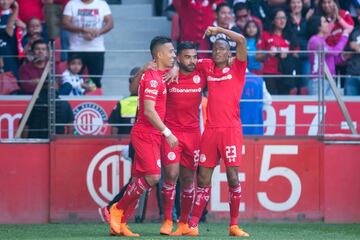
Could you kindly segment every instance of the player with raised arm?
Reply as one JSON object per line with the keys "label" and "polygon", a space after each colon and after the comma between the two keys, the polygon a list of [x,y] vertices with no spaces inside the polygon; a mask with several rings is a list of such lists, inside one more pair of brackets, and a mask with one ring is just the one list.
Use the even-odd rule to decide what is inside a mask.
{"label": "player with raised arm", "polygon": [[157,65],[158,70],[148,70],[143,74],[139,84],[139,102],[138,117],[131,132],[131,138],[135,151],[134,161],[132,165],[132,181],[128,186],[121,200],[110,208],[110,231],[111,235],[140,236],[130,231],[127,226],[125,216],[130,216],[143,192],[153,186],[160,180],[161,172],[160,147],[161,143],[161,133],[165,136],[167,144],[172,148],[178,146],[178,141],[175,136],[163,122],[165,115],[167,90],[163,80],[163,76],[169,68],[173,66],[175,59],[175,53],[171,38],[159,36],[152,39],[150,46],[151,53]]}
{"label": "player with raised arm", "polygon": [[210,198],[211,190],[211,180],[214,168],[218,165],[220,158],[224,161],[226,167],[226,171],[229,189],[230,219],[229,236],[250,236],[239,227],[238,222],[239,209],[241,194],[241,188],[238,176],[242,149],[242,128],[240,120],[240,114],[239,103],[245,81],[245,74],[247,62],[247,55],[246,40],[242,35],[220,27],[208,27],[205,33],[207,35],[215,35],[222,32],[237,43],[236,54],[235,60],[229,65],[231,55],[229,43],[224,39],[217,39],[213,46],[212,53],[213,60],[198,60],[198,67],[203,69],[207,79],[208,92],[207,121],[204,133],[201,139],[199,167],[199,173],[197,177],[197,185],[195,200],[192,212],[192,216],[188,224],[188,229],[183,231],[183,235],[195,236],[199,235],[198,228],[198,224],[203,210]]}
{"label": "player with raised arm", "polygon": [[[200,148],[200,140],[201,136],[199,122],[199,107],[201,103],[202,96],[202,92],[206,84],[206,81],[202,73],[196,69],[197,59],[197,53],[195,43],[187,42],[183,42],[178,45],[177,52],[177,60],[179,67],[178,83],[173,82],[167,85],[167,103],[165,121],[166,126],[176,135],[179,140],[179,146],[175,148],[171,149],[169,145],[165,143],[165,138],[163,137],[162,163],[164,168],[164,181],[162,187],[162,191],[164,214],[164,221],[159,233],[166,235],[181,235],[183,227],[187,222],[193,203],[195,190],[194,185],[194,177],[198,164]],[[178,225],[178,229],[175,233],[171,234],[173,226],[172,215],[173,206],[175,199],[176,184],[178,177],[180,178],[181,194],[181,198],[180,202],[181,206],[180,221]]]}

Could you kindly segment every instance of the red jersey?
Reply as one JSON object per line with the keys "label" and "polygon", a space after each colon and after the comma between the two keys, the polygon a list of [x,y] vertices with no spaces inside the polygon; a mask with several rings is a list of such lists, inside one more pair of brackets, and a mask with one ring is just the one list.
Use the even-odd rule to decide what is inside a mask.
{"label": "red jersey", "polygon": [[43,5],[41,0],[31,0],[33,1],[25,0],[17,0],[17,1],[19,5],[19,18],[27,24],[29,20],[33,17],[35,17],[39,18],[41,22],[44,22],[44,16],[43,9]]}
{"label": "red jersey", "polygon": [[[335,22],[330,34],[327,38],[326,41],[329,46],[336,46],[340,39],[342,35],[343,29],[339,22],[337,21]],[[339,10],[339,16],[342,17],[347,24],[354,26],[354,23],[351,14],[347,11],[343,10]]]}
{"label": "red jersey", "polygon": [[[264,31],[261,38],[257,44],[257,49],[260,50],[264,50],[268,51],[272,50],[285,51],[289,51],[290,47],[290,42],[283,38],[282,36]],[[274,56],[267,56],[267,59],[264,61],[263,66],[263,73],[270,74],[281,74],[278,69],[279,64],[279,60],[278,57]]]}
{"label": "red jersey", "polygon": [[206,85],[206,81],[203,75],[200,71],[196,70],[191,73],[187,75],[179,73],[179,83],[172,83],[167,86],[167,100],[166,111],[165,124],[171,129],[175,129],[189,131],[199,131],[199,107],[201,103],[202,95],[202,91]]}
{"label": "red jersey", "polygon": [[179,15],[181,22],[181,41],[191,41],[200,44],[200,50],[208,50],[209,46],[207,40],[202,38],[204,33],[208,26],[212,25],[215,18],[215,13],[213,7],[217,4],[224,2],[224,0],[173,0],[173,4],[176,10]]}
{"label": "red jersey", "polygon": [[155,128],[144,114],[144,100],[150,100],[155,102],[155,109],[159,116],[162,121],[164,120],[166,107],[166,97],[167,95],[166,84],[163,82],[162,77],[165,72],[158,70],[157,71],[151,70],[147,70],[142,76],[139,85],[138,95],[138,99],[139,99],[137,120],[134,125],[133,130],[139,130],[146,133],[152,133],[156,134],[161,135],[160,131]]}
{"label": "red jersey", "polygon": [[210,128],[223,127],[241,127],[240,116],[240,111],[239,104],[245,82],[245,75],[247,63],[246,61],[239,61],[236,57],[231,67],[226,67],[222,69],[216,67],[214,62],[211,60],[203,59],[198,61],[198,67],[204,71],[207,79],[208,93],[207,118],[206,127]]}

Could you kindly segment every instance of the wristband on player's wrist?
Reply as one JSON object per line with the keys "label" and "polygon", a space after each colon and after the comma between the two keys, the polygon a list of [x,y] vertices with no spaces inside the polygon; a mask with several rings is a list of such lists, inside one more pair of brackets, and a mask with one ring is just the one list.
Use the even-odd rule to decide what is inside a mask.
{"label": "wristband on player's wrist", "polygon": [[171,130],[166,127],[165,128],[162,132],[162,133],[166,138],[170,136],[172,134]]}

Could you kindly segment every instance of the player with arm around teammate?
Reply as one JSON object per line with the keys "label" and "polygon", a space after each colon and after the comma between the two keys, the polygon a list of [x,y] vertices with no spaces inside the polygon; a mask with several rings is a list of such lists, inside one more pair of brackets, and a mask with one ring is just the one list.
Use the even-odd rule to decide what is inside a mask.
{"label": "player with arm around teammate", "polygon": [[[196,68],[197,60],[197,55],[196,46],[190,42],[183,42],[178,45],[177,52],[177,60],[179,67],[178,83],[173,82],[167,85],[167,103],[165,121],[166,126],[176,135],[179,140],[179,145],[175,148],[171,149],[163,136],[162,153],[162,164],[164,168],[164,182],[162,188],[162,194],[165,218],[159,233],[165,235],[181,235],[183,227],[187,222],[193,203],[195,190],[194,185],[194,177],[197,167],[199,158],[201,133],[200,132],[199,108],[202,98],[202,92],[206,85],[206,81],[202,73]],[[173,226],[172,215],[173,206],[175,198],[176,184],[178,177],[180,178],[181,194],[181,198],[180,202],[181,206],[180,221],[178,225],[178,229],[175,233],[171,234]]]}
{"label": "player with arm around teammate", "polygon": [[138,200],[144,191],[153,186],[160,180],[161,168],[160,154],[161,134],[166,137],[166,141],[172,148],[178,146],[178,141],[174,134],[170,131],[164,123],[167,91],[163,78],[163,74],[174,65],[175,53],[171,38],[159,36],[152,39],[150,46],[151,53],[157,65],[158,70],[149,70],[144,73],[140,81],[139,90],[139,102],[138,117],[131,132],[131,138],[135,151],[134,161],[132,165],[132,182],[129,184],[123,197],[118,203],[113,205],[110,210],[110,233],[114,235],[139,236],[139,234],[132,233],[127,226],[125,216],[130,216],[134,210]]}

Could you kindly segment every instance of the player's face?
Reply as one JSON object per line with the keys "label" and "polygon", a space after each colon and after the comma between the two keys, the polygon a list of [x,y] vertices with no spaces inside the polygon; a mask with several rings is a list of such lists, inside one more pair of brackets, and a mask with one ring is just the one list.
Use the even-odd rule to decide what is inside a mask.
{"label": "player's face", "polygon": [[158,55],[159,59],[158,59],[161,64],[165,67],[170,68],[174,65],[176,54],[175,56],[175,51],[174,47],[172,43],[164,43],[160,48],[159,54]]}
{"label": "player's face", "polygon": [[81,70],[82,66],[82,61],[79,59],[74,59],[74,61],[73,59],[69,65],[69,68],[71,72],[71,73],[75,74],[79,74]]}
{"label": "player's face", "polygon": [[228,43],[222,40],[219,40],[214,43],[212,51],[212,55],[213,59],[216,64],[222,64],[227,63],[231,53],[230,52],[229,46]]}
{"label": "player's face", "polygon": [[187,72],[193,72],[196,66],[197,60],[197,53],[195,49],[186,49],[182,51],[181,52],[177,57],[178,62],[179,64],[180,70]]}

